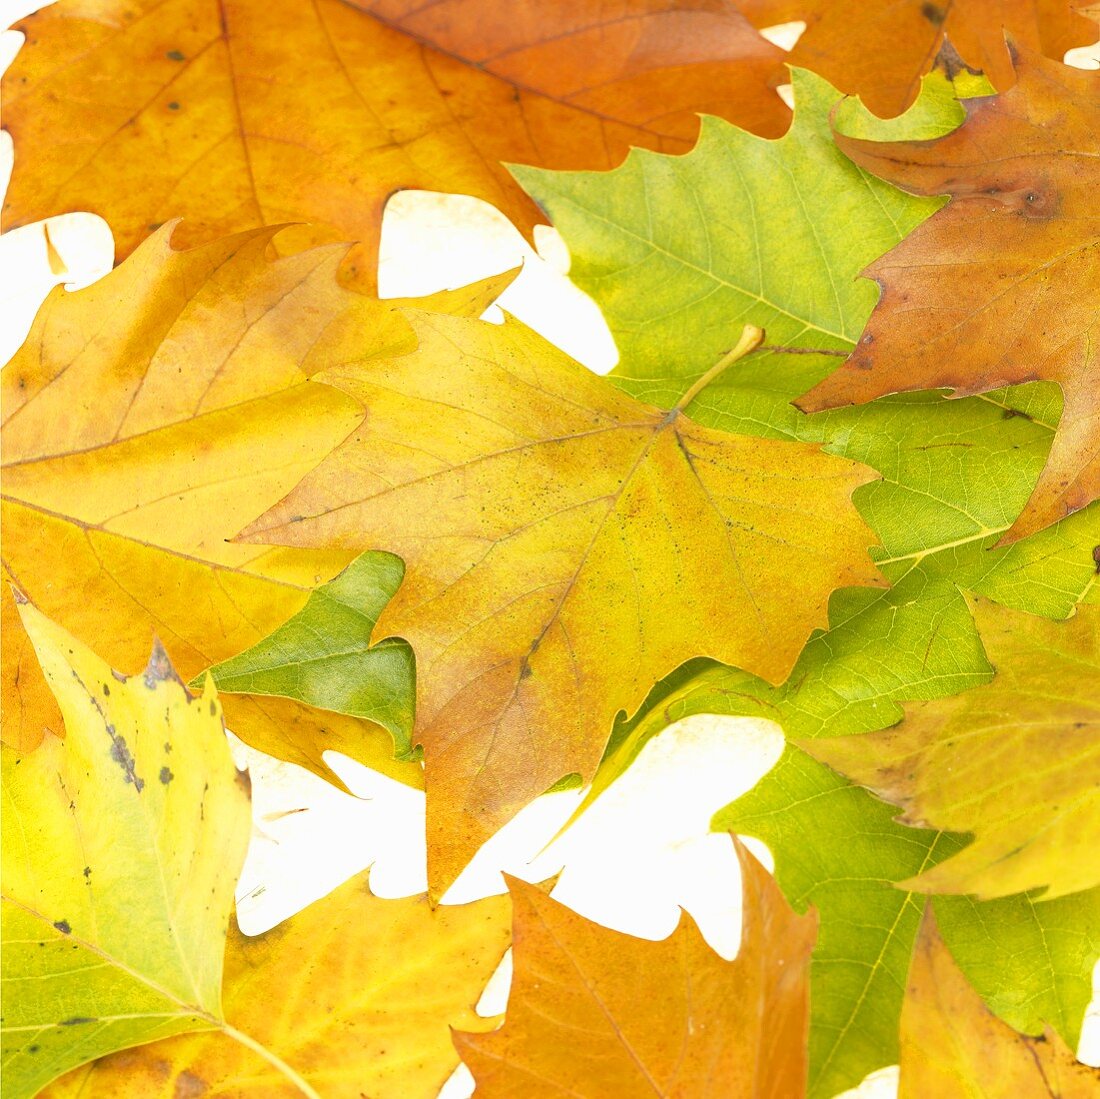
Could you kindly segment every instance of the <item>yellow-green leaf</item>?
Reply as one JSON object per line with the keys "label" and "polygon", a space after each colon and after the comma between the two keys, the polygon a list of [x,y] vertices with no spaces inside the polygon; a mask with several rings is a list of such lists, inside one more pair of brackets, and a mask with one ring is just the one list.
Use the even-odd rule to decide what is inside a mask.
{"label": "yellow-green leaf", "polygon": [[95,1057],[174,1033],[217,1026],[220,1019],[223,946],[237,878],[250,834],[249,795],[233,764],[214,687],[195,699],[180,682],[158,642],[144,674],[124,677],[27,603],[20,614],[65,720],[66,738],[48,736],[36,750],[24,755],[3,747],[3,784],[4,1094],[14,1099],[31,1095],[59,1074]]}
{"label": "yellow-green leaf", "polygon": [[[472,1008],[509,944],[511,907],[505,895],[432,910],[423,896],[383,901],[371,894],[365,872],[279,926],[255,938],[231,929],[226,951],[225,1008],[227,1020],[292,1066],[325,1099],[433,1099],[458,1062],[449,1028],[484,1029],[495,1022],[478,1016]],[[77,1070],[48,1090],[43,1099],[178,1099],[208,1095],[250,1099],[301,1099],[301,1091],[255,1052],[218,1031],[178,1037],[112,1056]]]}
{"label": "yellow-green leaf", "polygon": [[972,608],[996,675],[991,682],[957,696],[906,705],[906,717],[897,727],[880,733],[800,742],[803,749],[904,808],[903,823],[976,834],[974,841],[957,854],[900,886],[935,893],[970,893],[995,898],[1044,886],[1049,899],[1098,885],[1100,874],[1096,853],[1100,846],[1100,607],[1086,603],[1066,622],[1051,622],[977,598]]}

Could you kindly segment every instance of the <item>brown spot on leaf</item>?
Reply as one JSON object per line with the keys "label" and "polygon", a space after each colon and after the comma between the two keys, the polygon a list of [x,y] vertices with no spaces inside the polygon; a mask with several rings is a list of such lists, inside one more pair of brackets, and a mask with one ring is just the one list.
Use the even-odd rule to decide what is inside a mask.
{"label": "brown spot on leaf", "polygon": [[113,725],[108,724],[106,728],[112,742],[110,753],[111,758],[122,768],[126,778],[126,782],[133,784],[139,794],[144,786],[144,782],[136,773],[134,758],[122,736],[118,735]]}
{"label": "brown spot on leaf", "polygon": [[206,1082],[190,1071],[185,1070],[177,1078],[173,1094],[173,1099],[193,1099],[204,1094],[209,1090]]}
{"label": "brown spot on leaf", "polygon": [[67,920],[62,919],[53,923],[53,927],[64,934],[71,934],[71,926]]}
{"label": "brown spot on leaf", "polygon": [[75,1016],[61,1021],[58,1025],[63,1026],[73,1026],[97,1022],[97,1018],[81,1016]]}
{"label": "brown spot on leaf", "polygon": [[167,766],[163,766],[160,770],[159,775],[159,779],[162,784],[167,786],[174,779],[174,774]]}
{"label": "brown spot on leaf", "polygon": [[921,8],[921,14],[928,22],[937,27],[942,26],[946,18],[946,11],[935,4],[930,2],[924,2]]}
{"label": "brown spot on leaf", "polygon": [[152,691],[159,683],[173,680],[183,685],[171,663],[169,658],[159,639],[154,637],[152,652],[143,677],[146,687]]}

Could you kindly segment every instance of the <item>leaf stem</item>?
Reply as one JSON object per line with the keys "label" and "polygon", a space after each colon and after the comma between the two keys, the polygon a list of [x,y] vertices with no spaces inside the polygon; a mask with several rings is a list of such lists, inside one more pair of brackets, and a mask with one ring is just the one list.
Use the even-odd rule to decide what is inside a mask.
{"label": "leaf stem", "polygon": [[763,330],[753,325],[745,325],[736,345],[694,383],[675,406],[674,412],[680,412],[686,409],[705,387],[734,363],[759,347],[764,340],[765,334]]}
{"label": "leaf stem", "polygon": [[224,1022],[220,1022],[219,1026],[227,1036],[248,1048],[267,1061],[293,1084],[307,1099],[321,1099],[319,1093],[289,1065],[258,1041],[247,1034]]}

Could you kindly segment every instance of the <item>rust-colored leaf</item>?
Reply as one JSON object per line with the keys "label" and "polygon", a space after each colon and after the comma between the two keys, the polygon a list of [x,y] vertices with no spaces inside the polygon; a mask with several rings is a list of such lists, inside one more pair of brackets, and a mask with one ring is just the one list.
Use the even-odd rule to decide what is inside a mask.
{"label": "rust-colored leaf", "polygon": [[570,772],[591,779],[619,711],[634,712],[658,678],[701,653],[781,682],[813,628],[825,624],[828,596],[839,585],[880,583],[866,551],[873,537],[850,501],[852,490],[874,477],[869,469],[801,443],[736,436],[702,427],[677,408],[667,412],[639,402],[585,369],[513,319],[504,326],[410,311],[420,342],[416,353],[319,374],[370,409],[364,425],[281,502],[241,533],[249,541],[344,550],[388,549],[405,560],[406,579],[376,625],[374,637],[400,636],[413,644],[417,671],[416,742],[425,746],[430,886],[438,894],[451,883],[481,844],[526,804]]}
{"label": "rust-colored leaf", "polygon": [[1040,1038],[1020,1034],[991,1013],[959,969],[939,935],[930,905],[926,910],[910,970],[900,1026],[900,1070],[899,1099],[927,1099],[950,1096],[954,1099],[1093,1099],[1100,1091],[1100,1070],[1078,1063],[1062,1039],[1050,1027]]}
{"label": "rust-colored leaf", "polygon": [[525,231],[540,219],[537,209],[498,162],[511,161],[558,168],[611,168],[635,145],[686,152],[697,131],[696,111],[716,112],[770,137],[785,130],[789,112],[768,84],[781,73],[782,55],[723,0],[634,0],[610,10],[595,0],[566,5],[468,0],[426,5],[399,0],[354,5],[336,0],[62,0],[21,24],[29,39],[5,83],[5,124],[27,156],[18,158],[4,215],[8,227],[61,211],[88,209],[105,217],[114,230],[119,256],[125,256],[160,222],[183,215],[183,245],[262,223],[313,222],[284,240],[296,247],[336,239],[357,239],[344,273],[368,288],[373,284],[382,210],[388,197],[404,187],[468,193],[493,203]]}
{"label": "rust-colored leaf", "polygon": [[859,95],[871,110],[884,118],[904,112],[917,98],[921,78],[939,60],[950,73],[964,66],[985,74],[997,90],[1004,91],[1014,83],[1012,63],[1004,33],[1023,46],[1060,62],[1068,49],[1096,41],[1097,29],[1069,0],[738,0],[738,6],[758,28],[796,20],[805,22],[807,27],[789,55],[790,64],[814,70],[846,93]]}
{"label": "rust-colored leaf", "polygon": [[656,1096],[701,1099],[720,1093],[729,1099],[797,1099],[805,1094],[809,990],[807,969],[818,925],[815,912],[796,917],[768,872],[734,839],[741,865],[743,882],[742,939],[737,959],[728,963],[709,948],[690,919],[682,922],[668,939],[655,943],[612,931],[579,916],[531,885],[509,878],[513,907],[514,975],[504,1025],[494,1032],[455,1035],[456,1046],[477,1080],[476,1099],[526,1099],[532,1095],[627,1099]]}
{"label": "rust-colored leaf", "polygon": [[966,102],[967,121],[955,132],[936,141],[881,143],[836,136],[841,148],[860,165],[916,194],[950,194],[951,202],[865,271],[882,285],[882,297],[854,354],[836,371],[796,402],[806,412],[868,401],[888,393],[946,387],[959,397],[1042,378],[1060,385],[1065,404],[1048,460],[1030,499],[1003,541],[1014,541],[1085,506],[1100,494],[1100,154],[1100,74],[1063,66],[1021,49],[1018,55],[1018,83],[1003,95]]}

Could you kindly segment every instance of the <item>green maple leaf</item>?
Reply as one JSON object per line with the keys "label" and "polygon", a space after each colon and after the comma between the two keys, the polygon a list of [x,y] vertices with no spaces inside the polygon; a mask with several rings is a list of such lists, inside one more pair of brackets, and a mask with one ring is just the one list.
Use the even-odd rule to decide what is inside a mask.
{"label": "green maple leaf", "polygon": [[197,686],[208,673],[220,692],[288,697],[318,708],[369,720],[387,729],[394,736],[396,756],[406,760],[415,753],[411,741],[414,704],[414,660],[411,648],[399,639],[386,639],[372,646],[369,639],[380,614],[401,583],[405,571],[402,561],[390,553],[368,552],[355,559],[339,576],[317,588],[299,611],[269,635],[238,655],[214,665],[192,682]]}

